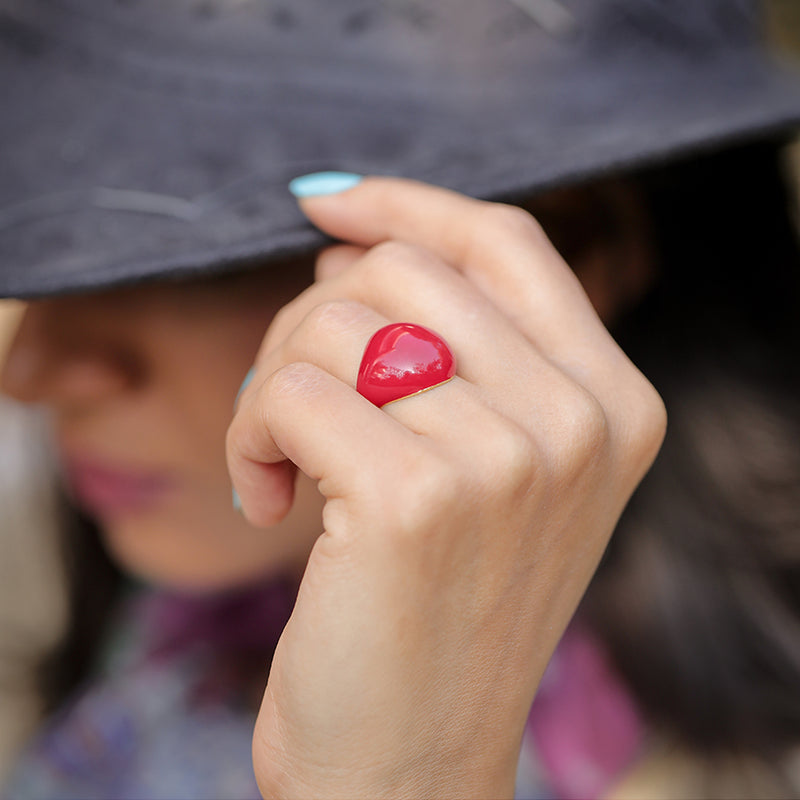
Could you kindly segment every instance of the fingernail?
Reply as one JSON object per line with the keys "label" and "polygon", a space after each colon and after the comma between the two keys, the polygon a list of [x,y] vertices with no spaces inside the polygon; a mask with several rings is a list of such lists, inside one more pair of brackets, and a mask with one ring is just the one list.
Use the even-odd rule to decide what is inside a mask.
{"label": "fingernail", "polygon": [[234,510],[242,514],[242,505],[241,500],[237,492],[234,487],[232,490],[232,505]]}
{"label": "fingernail", "polygon": [[289,184],[289,190],[298,199],[335,194],[354,187],[362,180],[362,176],[354,173],[329,171],[308,174],[293,179]]}
{"label": "fingernail", "polygon": [[240,398],[243,392],[251,382],[254,376],[255,372],[255,367],[252,367],[247,373],[237,393],[234,404],[234,410],[237,406]]}

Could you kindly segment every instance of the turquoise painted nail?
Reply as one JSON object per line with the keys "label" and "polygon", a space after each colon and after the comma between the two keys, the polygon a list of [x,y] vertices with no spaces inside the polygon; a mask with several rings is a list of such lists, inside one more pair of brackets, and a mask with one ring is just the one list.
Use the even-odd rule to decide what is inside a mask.
{"label": "turquoise painted nail", "polygon": [[234,404],[234,409],[238,404],[238,402],[243,392],[251,382],[254,376],[255,372],[255,367],[252,367],[247,373],[237,393]]}
{"label": "turquoise painted nail", "polygon": [[354,187],[362,180],[362,176],[354,173],[328,171],[308,174],[293,179],[289,184],[289,189],[292,194],[299,199],[335,194]]}
{"label": "turquoise painted nail", "polygon": [[237,492],[234,487],[232,490],[232,505],[234,510],[240,513],[242,512],[242,505],[241,500]]}

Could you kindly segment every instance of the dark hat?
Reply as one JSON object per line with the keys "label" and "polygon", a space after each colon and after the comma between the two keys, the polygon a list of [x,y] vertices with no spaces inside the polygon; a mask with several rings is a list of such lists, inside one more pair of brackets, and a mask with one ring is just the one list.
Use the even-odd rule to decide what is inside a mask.
{"label": "dark hat", "polygon": [[405,175],[489,198],[515,198],[552,186],[790,129],[800,121],[800,77],[767,54],[755,0],[263,0],[0,0],[0,295],[31,296],[97,288],[155,278],[217,273],[309,250],[324,241],[301,216],[285,185],[294,176],[320,170]]}

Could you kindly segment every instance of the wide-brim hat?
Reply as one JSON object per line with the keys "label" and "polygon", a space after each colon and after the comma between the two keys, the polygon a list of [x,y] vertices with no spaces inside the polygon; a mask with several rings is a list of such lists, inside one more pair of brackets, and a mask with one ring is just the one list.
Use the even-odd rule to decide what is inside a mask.
{"label": "wide-brim hat", "polygon": [[784,132],[800,122],[800,76],[766,52],[758,7],[747,0],[221,0],[0,0],[0,295],[25,297],[96,289],[151,279],[221,273],[309,251],[324,241],[299,212],[285,185],[294,176],[320,170],[401,175],[438,183],[482,198],[519,198],[547,188],[731,143]]}

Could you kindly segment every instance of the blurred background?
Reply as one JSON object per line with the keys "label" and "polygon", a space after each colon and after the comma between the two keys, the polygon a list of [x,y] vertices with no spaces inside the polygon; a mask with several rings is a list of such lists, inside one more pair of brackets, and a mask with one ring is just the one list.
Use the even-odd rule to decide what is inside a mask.
{"label": "blurred background", "polygon": [[[55,483],[44,434],[43,422],[34,411],[22,408],[0,397],[0,784],[19,746],[34,729],[40,712],[36,690],[36,676],[30,666],[57,640],[65,620],[63,594],[55,530],[52,524]],[[0,301],[0,364],[24,306],[17,301]]]}

